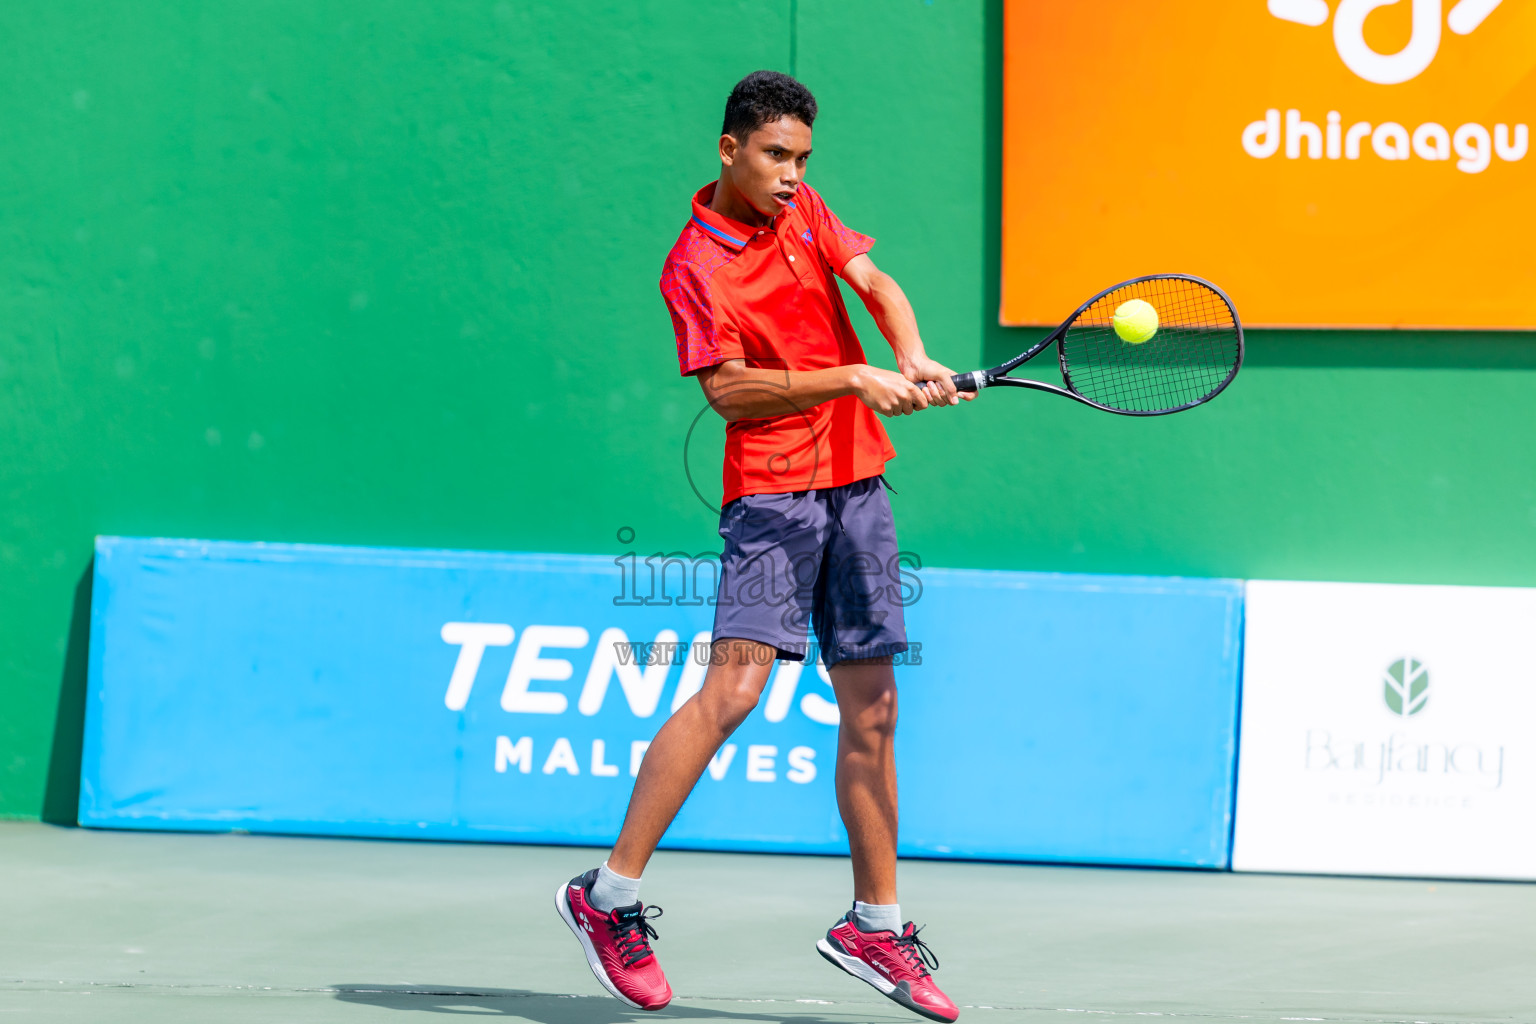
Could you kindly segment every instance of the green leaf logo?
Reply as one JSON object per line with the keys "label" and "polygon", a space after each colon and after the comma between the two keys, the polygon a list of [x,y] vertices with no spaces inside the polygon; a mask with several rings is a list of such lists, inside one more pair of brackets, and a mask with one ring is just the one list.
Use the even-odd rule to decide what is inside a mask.
{"label": "green leaf logo", "polygon": [[1428,699],[1429,674],[1422,662],[1411,658],[1403,658],[1391,664],[1386,670],[1383,677],[1384,689],[1383,694],[1386,705],[1391,713],[1406,718],[1417,714],[1423,710]]}

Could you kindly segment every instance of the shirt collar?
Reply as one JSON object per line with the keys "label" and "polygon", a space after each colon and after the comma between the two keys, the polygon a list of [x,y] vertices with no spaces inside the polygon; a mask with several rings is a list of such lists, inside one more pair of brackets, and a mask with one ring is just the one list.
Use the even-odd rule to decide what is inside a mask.
{"label": "shirt collar", "polygon": [[[692,222],[712,238],[734,251],[743,249],[752,236],[765,228],[751,226],[727,217],[711,209],[709,205],[713,198],[718,182],[711,182],[696,193],[692,202]],[[773,231],[777,230],[779,218],[775,217],[767,226],[766,230]]]}

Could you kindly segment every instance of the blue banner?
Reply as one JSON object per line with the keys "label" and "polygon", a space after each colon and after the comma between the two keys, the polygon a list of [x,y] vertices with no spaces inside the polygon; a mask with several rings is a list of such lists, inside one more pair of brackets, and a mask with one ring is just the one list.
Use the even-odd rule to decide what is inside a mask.
{"label": "blue banner", "polygon": [[[666,717],[700,686],[707,668],[715,563],[653,558],[420,551],[120,538],[98,539],[80,823],[98,826],[594,844],[613,840],[645,747]],[[1223,867],[1228,860],[1241,618],[1241,584],[1231,581],[1100,577],[927,569],[902,572],[914,650],[897,670],[902,706],[898,743],[904,853],[931,856]],[[675,848],[816,852],[847,851],[833,792],[838,712],[823,667],[779,662],[757,709],[710,766],[663,844]]]}

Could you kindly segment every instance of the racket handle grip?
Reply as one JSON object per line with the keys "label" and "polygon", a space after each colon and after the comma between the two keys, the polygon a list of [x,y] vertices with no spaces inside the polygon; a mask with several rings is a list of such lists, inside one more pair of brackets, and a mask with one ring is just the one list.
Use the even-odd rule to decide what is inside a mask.
{"label": "racket handle grip", "polygon": [[985,371],[975,371],[967,373],[953,375],[952,380],[957,390],[961,392],[978,392],[985,384]]}

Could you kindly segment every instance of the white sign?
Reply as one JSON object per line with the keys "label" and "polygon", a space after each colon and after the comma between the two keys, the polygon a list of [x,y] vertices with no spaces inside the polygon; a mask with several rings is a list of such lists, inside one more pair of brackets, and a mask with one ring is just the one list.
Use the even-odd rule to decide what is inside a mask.
{"label": "white sign", "polygon": [[1536,617],[1536,589],[1252,581],[1247,584],[1245,650],[1233,866],[1235,870],[1536,879]]}

